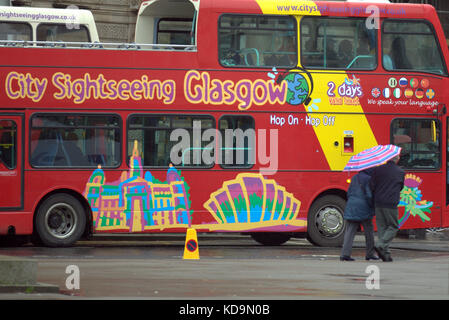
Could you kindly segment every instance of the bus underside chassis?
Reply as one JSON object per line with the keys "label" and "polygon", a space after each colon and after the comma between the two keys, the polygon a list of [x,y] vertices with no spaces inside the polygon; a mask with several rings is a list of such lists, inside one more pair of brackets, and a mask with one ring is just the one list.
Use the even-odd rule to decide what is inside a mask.
{"label": "bus underside chassis", "polygon": [[288,241],[292,237],[292,233],[286,232],[255,232],[257,233],[252,233],[250,234],[253,239],[257,242],[263,245],[270,246],[278,246],[283,244]]}
{"label": "bus underside chassis", "polygon": [[61,193],[49,196],[39,207],[35,216],[35,234],[43,245],[53,247],[60,247],[69,246],[76,242],[83,235],[86,225],[86,216],[85,209],[77,199],[69,194]]}
{"label": "bus underside chassis", "polygon": [[[346,201],[338,195],[327,195],[319,198],[312,204],[308,214],[308,228],[306,236],[311,243],[318,246],[333,247],[337,247],[342,245],[344,236],[344,228],[345,228],[343,216]],[[287,232],[283,233],[279,232],[260,232],[256,233],[251,233],[251,237],[260,244],[272,246],[282,245],[283,244],[293,237],[303,236],[303,234],[291,233]]]}

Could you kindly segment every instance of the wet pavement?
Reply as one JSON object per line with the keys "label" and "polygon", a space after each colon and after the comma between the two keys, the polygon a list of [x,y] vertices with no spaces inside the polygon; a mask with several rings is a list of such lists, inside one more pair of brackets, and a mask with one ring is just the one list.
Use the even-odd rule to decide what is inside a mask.
{"label": "wet pavement", "polygon": [[[89,241],[81,241],[71,248],[47,248],[28,246],[13,248],[0,246],[0,255],[28,259],[38,263],[37,281],[59,287],[59,293],[0,293],[0,299],[17,299],[21,300],[38,299],[64,300],[71,299],[275,299],[449,299],[449,230],[428,230],[425,240],[410,238],[396,238],[392,244],[393,264],[379,261],[364,261],[364,235],[357,235],[353,251],[354,262],[339,262],[340,248],[325,248],[312,246],[306,239],[292,239],[282,246],[268,247],[259,245],[247,236],[198,234],[200,260],[183,260],[184,239],[181,235],[165,235],[145,237],[125,236],[101,236]],[[67,283],[70,273],[67,268],[74,265],[79,271],[80,289],[69,289]],[[378,271],[380,289],[368,289],[366,280],[375,273],[366,268],[373,267]]]}

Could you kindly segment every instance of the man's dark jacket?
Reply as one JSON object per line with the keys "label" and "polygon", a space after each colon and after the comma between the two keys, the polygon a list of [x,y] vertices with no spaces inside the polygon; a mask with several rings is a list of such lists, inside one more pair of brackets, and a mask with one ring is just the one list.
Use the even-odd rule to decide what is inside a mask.
{"label": "man's dark jacket", "polygon": [[397,208],[400,198],[400,193],[403,188],[405,172],[392,161],[388,161],[387,163],[376,168],[372,174],[370,181],[370,185],[374,199],[375,207],[388,208]]}

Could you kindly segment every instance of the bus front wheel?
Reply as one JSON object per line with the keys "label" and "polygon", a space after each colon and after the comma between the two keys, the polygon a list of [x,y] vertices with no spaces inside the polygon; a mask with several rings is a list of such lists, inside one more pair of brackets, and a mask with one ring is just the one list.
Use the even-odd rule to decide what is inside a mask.
{"label": "bus front wheel", "polygon": [[51,247],[60,247],[69,246],[78,241],[84,232],[86,221],[86,216],[84,208],[79,201],[72,196],[67,194],[55,194],[46,199],[39,208],[36,215],[35,226],[37,234],[44,245]]}
{"label": "bus front wheel", "polygon": [[346,202],[344,199],[336,195],[328,195],[320,198],[315,201],[310,208],[308,215],[308,227],[307,238],[313,245],[332,247],[341,246],[343,242],[345,225],[343,215]]}

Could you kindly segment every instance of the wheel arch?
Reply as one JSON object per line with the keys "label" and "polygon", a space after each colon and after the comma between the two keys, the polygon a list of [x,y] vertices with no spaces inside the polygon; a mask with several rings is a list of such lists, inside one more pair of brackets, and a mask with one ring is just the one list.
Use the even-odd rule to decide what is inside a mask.
{"label": "wheel arch", "polygon": [[332,189],[327,189],[318,194],[314,197],[312,202],[310,204],[309,209],[316,201],[325,196],[330,195],[335,195],[340,197],[346,201],[347,201],[347,192],[348,191],[337,188],[330,188]]}
{"label": "wheel arch", "polygon": [[80,202],[83,208],[86,216],[86,224],[84,233],[82,237],[89,237],[93,233],[92,226],[92,212],[91,208],[86,199],[83,195],[76,191],[72,189],[64,188],[59,188],[61,189],[56,189],[49,192],[42,197],[37,204],[34,210],[33,215],[33,234],[36,229],[36,216],[39,209],[44,202],[50,197],[56,194],[66,194],[70,195]]}

